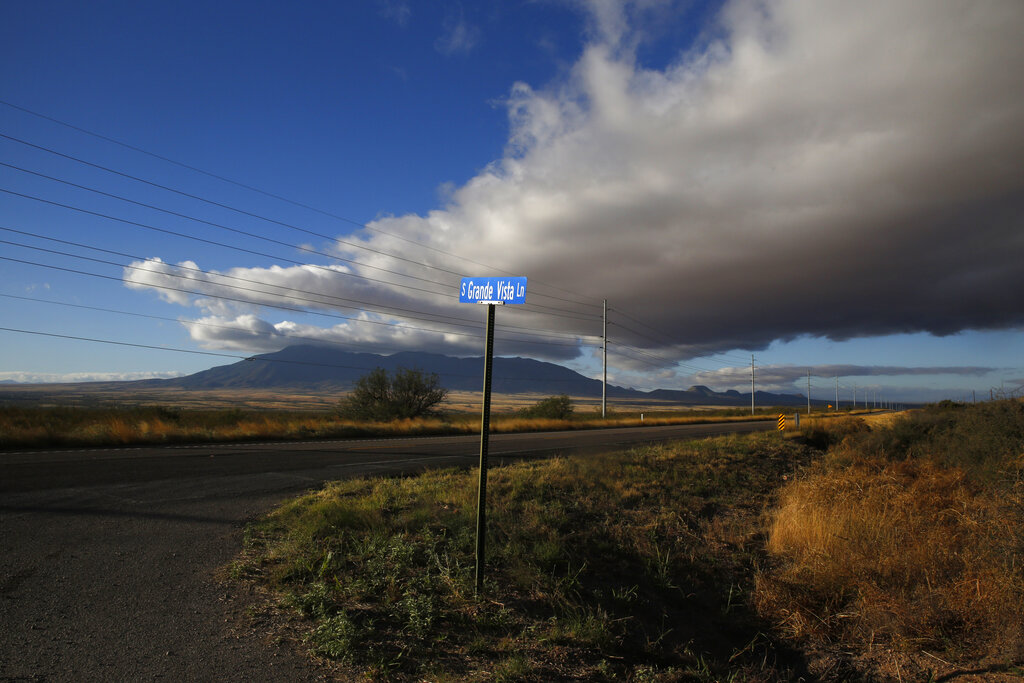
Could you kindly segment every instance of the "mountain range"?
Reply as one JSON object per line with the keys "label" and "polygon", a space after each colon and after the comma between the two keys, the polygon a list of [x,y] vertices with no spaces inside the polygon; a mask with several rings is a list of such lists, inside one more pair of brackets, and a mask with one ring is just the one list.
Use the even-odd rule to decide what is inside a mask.
{"label": "mountain range", "polygon": [[[402,352],[390,355],[348,352],[323,346],[296,345],[271,353],[257,355],[229,365],[219,366],[179,378],[143,380],[131,383],[137,386],[207,389],[222,388],[320,388],[333,391],[350,389],[361,376],[378,367],[392,372],[400,368],[415,369],[438,375],[442,386],[452,391],[481,391],[483,383],[483,357],[461,358],[422,352]],[[519,357],[513,358],[495,357],[492,368],[492,392],[508,394],[565,394],[582,397],[601,397],[601,382],[557,364]],[[686,389],[659,389],[649,392],[609,385],[607,391],[608,398],[667,401],[681,404],[743,406],[750,404],[750,394],[731,390],[720,393],[700,384]],[[754,401],[759,405],[806,405],[806,396],[794,394],[780,394],[758,391]]]}

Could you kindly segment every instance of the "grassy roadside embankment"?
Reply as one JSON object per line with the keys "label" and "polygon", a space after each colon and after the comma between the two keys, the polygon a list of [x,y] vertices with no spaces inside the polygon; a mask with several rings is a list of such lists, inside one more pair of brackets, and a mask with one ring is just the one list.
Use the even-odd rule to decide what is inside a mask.
{"label": "grassy roadside embankment", "polygon": [[406,680],[557,680],[562,678],[672,680],[685,672],[712,675],[731,659],[734,666],[789,670],[788,656],[761,635],[761,623],[739,597],[751,590],[757,520],[775,484],[808,458],[806,448],[771,435],[747,439],[733,438],[635,450],[623,455],[558,459],[494,468],[488,481],[489,519],[487,575],[483,600],[473,595],[475,473],[448,469],[406,479],[361,479],[340,482],[286,505],[248,530],[245,555],[231,568],[234,576],[255,579],[282,596],[285,612],[296,615],[307,646],[318,656],[332,659],[359,675]]}
{"label": "grassy roadside embankment", "polygon": [[978,670],[1015,681],[1024,652],[1021,605],[1024,600],[1024,406],[1009,402],[924,411],[872,429],[856,418],[811,425],[799,438],[762,434],[637,449],[618,455],[556,459],[495,468],[489,480],[488,575],[483,599],[474,598],[472,586],[475,485],[473,472],[445,470],[404,479],[345,480],[286,504],[247,530],[244,552],[230,568],[231,577],[266,592],[267,602],[253,611],[255,623],[306,649],[342,676],[403,680],[804,680],[918,680]]}

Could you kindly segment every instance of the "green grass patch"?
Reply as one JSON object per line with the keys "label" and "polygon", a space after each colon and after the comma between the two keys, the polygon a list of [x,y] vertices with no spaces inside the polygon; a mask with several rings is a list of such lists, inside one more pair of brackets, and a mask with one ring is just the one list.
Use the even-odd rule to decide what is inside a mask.
{"label": "green grass patch", "polygon": [[231,575],[264,583],[280,596],[281,609],[304,618],[307,649],[356,675],[397,680],[545,680],[573,678],[596,680],[716,680],[733,676],[766,680],[787,679],[800,669],[799,658],[764,634],[765,626],[750,606],[754,572],[762,552],[761,515],[774,489],[810,460],[811,449],[773,433],[635,449],[622,454],[537,461],[492,469],[488,484],[489,528],[485,589],[478,599],[473,590],[476,474],[457,470],[432,471],[412,478],[346,480],[286,504],[247,530],[247,548]]}

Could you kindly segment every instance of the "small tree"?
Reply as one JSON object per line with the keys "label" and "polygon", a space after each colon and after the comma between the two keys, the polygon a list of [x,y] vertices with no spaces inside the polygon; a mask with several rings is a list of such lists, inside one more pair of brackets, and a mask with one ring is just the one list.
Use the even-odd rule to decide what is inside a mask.
{"label": "small tree", "polygon": [[428,375],[421,370],[400,368],[391,377],[385,369],[379,367],[357,380],[352,393],[340,400],[336,409],[339,416],[348,419],[379,422],[419,417],[429,414],[434,407],[446,398],[447,390],[440,386],[439,376],[435,373]]}
{"label": "small tree", "polygon": [[565,394],[553,396],[542,400],[533,405],[520,410],[520,416],[530,418],[567,419],[573,414],[574,410],[570,397]]}

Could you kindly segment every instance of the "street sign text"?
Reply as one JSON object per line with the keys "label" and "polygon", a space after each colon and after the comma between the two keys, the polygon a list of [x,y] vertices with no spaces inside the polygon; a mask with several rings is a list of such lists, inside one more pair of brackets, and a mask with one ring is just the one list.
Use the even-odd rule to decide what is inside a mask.
{"label": "street sign text", "polygon": [[504,304],[525,304],[527,277],[466,277],[461,280],[459,303]]}

